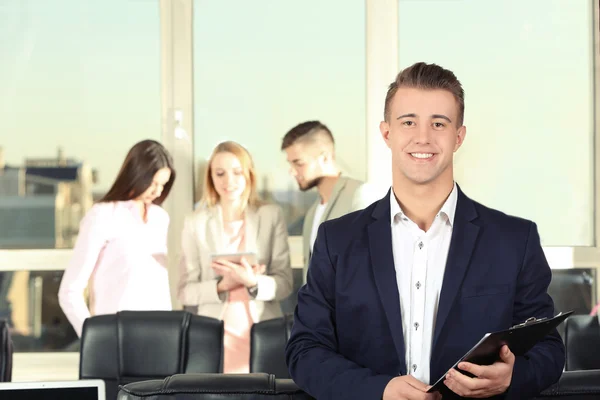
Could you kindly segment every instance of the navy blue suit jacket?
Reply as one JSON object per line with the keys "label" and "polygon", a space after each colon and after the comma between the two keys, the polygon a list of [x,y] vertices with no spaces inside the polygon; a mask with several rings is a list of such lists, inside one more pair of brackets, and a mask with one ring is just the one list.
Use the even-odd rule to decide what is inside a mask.
{"label": "navy blue suit jacket", "polygon": [[[392,250],[389,191],[386,197],[365,209],[321,224],[310,263],[306,285],[299,290],[294,326],[286,348],[286,358],[292,378],[304,390],[319,400],[332,399],[381,399],[386,385],[393,377],[407,373],[400,303]],[[536,226],[533,222],[510,216],[483,206],[467,197],[459,190],[451,242],[444,275],[432,345],[430,365],[430,384],[437,380],[487,332],[506,329],[531,317],[552,317],[555,313],[553,303],[547,292],[551,277],[551,271],[543,253]],[[534,396],[559,379],[565,363],[564,344],[555,330],[522,357],[517,357],[509,390],[504,397],[522,399]]]}

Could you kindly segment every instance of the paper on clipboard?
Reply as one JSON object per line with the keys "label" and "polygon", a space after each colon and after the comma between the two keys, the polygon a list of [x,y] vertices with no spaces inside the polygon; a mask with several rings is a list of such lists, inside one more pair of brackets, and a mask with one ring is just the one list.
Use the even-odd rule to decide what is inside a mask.
{"label": "paper on clipboard", "polygon": [[440,378],[427,392],[433,392],[438,391],[444,386],[443,381],[450,370],[457,369],[462,373],[467,374],[465,371],[460,371],[457,367],[459,363],[464,361],[479,365],[490,365],[499,360],[499,352],[503,345],[507,345],[511,351],[516,356],[522,356],[541,340],[569,316],[574,312],[572,311],[561,313],[550,319],[545,318],[537,319],[533,317],[506,330],[485,334],[480,341],[476,344],[462,357],[444,374]]}

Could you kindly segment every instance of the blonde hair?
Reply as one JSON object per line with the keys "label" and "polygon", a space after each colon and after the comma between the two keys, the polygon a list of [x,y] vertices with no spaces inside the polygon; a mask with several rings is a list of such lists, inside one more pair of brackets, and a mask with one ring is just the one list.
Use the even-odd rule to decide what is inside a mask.
{"label": "blonde hair", "polygon": [[215,187],[212,177],[212,162],[217,154],[226,152],[234,155],[239,161],[242,167],[243,173],[246,180],[246,186],[242,195],[242,200],[245,205],[244,208],[248,207],[257,208],[262,204],[256,190],[257,180],[255,168],[250,153],[244,147],[237,143],[232,141],[226,141],[217,145],[213,151],[210,158],[204,175],[203,190],[201,202],[206,206],[212,207],[219,203],[220,197]]}

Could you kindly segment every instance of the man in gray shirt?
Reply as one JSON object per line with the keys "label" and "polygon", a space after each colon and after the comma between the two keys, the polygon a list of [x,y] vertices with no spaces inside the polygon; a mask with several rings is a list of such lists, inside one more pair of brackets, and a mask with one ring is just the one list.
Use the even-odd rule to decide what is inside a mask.
{"label": "man in gray shirt", "polygon": [[306,213],[303,226],[303,261],[304,265],[303,278],[305,283],[310,258],[318,227],[321,222],[339,217],[351,212],[362,209],[371,204],[375,199],[370,186],[360,181],[349,177],[341,176],[341,172],[336,162],[334,140],[332,133],[325,125],[318,121],[307,121],[296,126],[286,133],[282,141],[282,150],[286,152],[287,160],[291,167],[290,171],[298,183],[300,190],[306,191],[316,187],[319,197]]}

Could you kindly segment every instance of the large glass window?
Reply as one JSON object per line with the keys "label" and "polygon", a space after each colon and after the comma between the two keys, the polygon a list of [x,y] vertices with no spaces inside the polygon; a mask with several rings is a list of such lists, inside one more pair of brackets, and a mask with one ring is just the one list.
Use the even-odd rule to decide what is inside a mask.
{"label": "large glass window", "polygon": [[[105,193],[114,179],[127,151],[136,142],[146,138],[161,139],[160,60],[159,0],[69,0],[39,1],[5,0],[0,2],[0,177],[0,249],[51,249],[72,247],[78,233],[79,221],[95,200]],[[58,305],[57,292],[65,265],[47,265],[43,271],[28,271],[28,266],[15,263],[13,271],[5,265],[0,273],[0,318],[7,318],[11,323],[16,351],[78,350],[72,346],[76,336]]]}
{"label": "large glass window", "polygon": [[0,229],[0,248],[67,248],[73,245],[80,219],[95,199],[104,194],[114,179],[128,149],[136,142],[145,138],[159,139],[161,130],[160,87],[160,37],[158,1],[114,0],[97,1],[85,0],[27,1],[12,0],[0,2],[0,117],[2,122],[0,147],[0,226],[11,226],[10,230]]}
{"label": "large glass window", "polygon": [[245,146],[252,155],[259,174],[259,189],[264,199],[277,201],[284,207],[291,235],[300,235],[303,215],[316,196],[316,192],[300,193],[294,180],[289,177],[285,156],[280,150],[281,140],[286,132],[300,122],[318,119],[331,129],[336,141],[336,158],[343,172],[358,179],[366,179],[365,90],[365,1],[323,1],[313,0],[302,2],[263,0],[256,2],[194,0],[194,150],[199,178],[214,146],[223,140],[234,140]]}
{"label": "large glass window", "polygon": [[402,68],[418,61],[434,62],[454,71],[462,82],[466,93],[465,123],[467,130],[466,142],[456,155],[455,174],[457,181],[468,195],[487,205],[537,222],[544,246],[594,246],[593,171],[594,106],[592,2],[588,0],[509,0],[500,2],[488,0],[437,0],[421,1],[399,0],[399,61]]}

